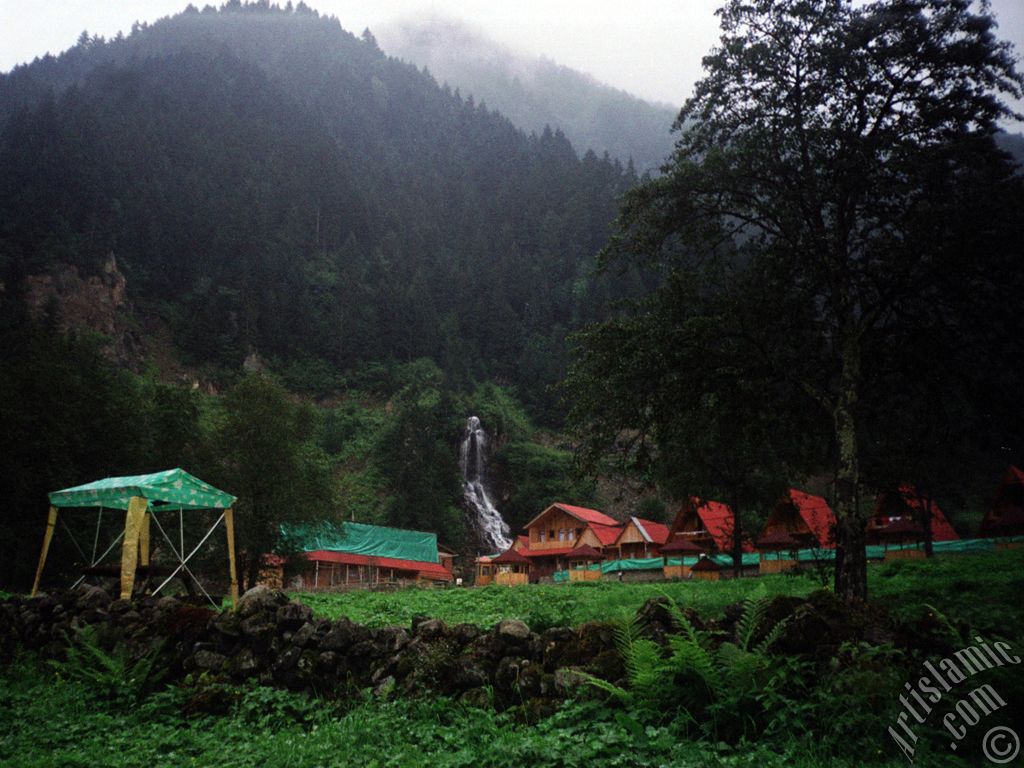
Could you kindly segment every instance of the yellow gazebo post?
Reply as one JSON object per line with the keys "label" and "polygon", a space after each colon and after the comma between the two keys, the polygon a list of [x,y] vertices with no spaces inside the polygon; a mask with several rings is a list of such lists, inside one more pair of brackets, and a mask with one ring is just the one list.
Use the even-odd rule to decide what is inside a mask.
{"label": "yellow gazebo post", "polygon": [[136,570],[140,554],[140,549],[144,546],[143,565],[148,564],[149,552],[148,529],[145,534],[145,542],[143,546],[143,529],[148,521],[146,512],[148,504],[147,498],[134,495],[129,501],[126,517],[124,538],[122,546],[120,599],[130,599],[133,590]]}
{"label": "yellow gazebo post", "polygon": [[57,519],[57,508],[50,505],[48,516],[47,526],[45,530],[41,553],[31,592],[31,596],[35,596],[39,589],[41,578]]}
{"label": "yellow gazebo post", "polygon": [[230,575],[230,586],[232,605],[233,609],[237,609],[238,597],[238,588],[236,570],[234,533],[233,508],[229,507],[225,511],[225,525],[228,551]]}

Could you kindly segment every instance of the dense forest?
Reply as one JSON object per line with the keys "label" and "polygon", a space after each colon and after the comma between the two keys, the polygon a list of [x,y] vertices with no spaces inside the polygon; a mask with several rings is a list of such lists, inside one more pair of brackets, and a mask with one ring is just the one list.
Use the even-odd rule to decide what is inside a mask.
{"label": "dense forest", "polygon": [[[661,518],[692,493],[729,500],[753,525],[781,487],[810,480],[844,497],[841,518],[857,530],[874,488],[911,480],[955,509],[979,508],[1000,470],[1020,457],[1019,354],[1020,176],[996,143],[1020,158],[1024,139],[995,131],[1002,107],[981,95],[956,119],[924,109],[925,136],[877,137],[845,122],[857,109],[834,109],[827,92],[817,107],[833,122],[811,130],[801,153],[791,139],[806,127],[783,93],[778,98],[786,129],[728,103],[724,83],[691,100],[676,123],[676,151],[659,175],[638,177],[632,164],[577,147],[556,127],[528,132],[457,86],[384,53],[369,30],[357,36],[307,7],[232,0],[220,8],[193,8],[107,41],[83,32],[75,47],[0,75],[0,431],[15,449],[0,456],[0,485],[9,496],[0,523],[0,583],[25,585],[48,491],[97,478],[181,466],[240,495],[241,546],[252,555],[271,549],[281,520],[330,516],[437,531],[447,544],[474,549],[462,512],[457,447],[467,415],[477,414],[491,435],[494,490],[513,530],[557,497],[600,506],[626,496],[631,509]],[[512,83],[508,94],[536,107],[557,83],[560,103],[632,105],[565,70],[555,80]],[[859,72],[866,94],[888,86]],[[498,59],[495,89],[511,66]],[[610,124],[597,106],[588,122]]]}
{"label": "dense forest", "polygon": [[[220,471],[212,444],[223,437],[230,402],[207,403],[203,394],[243,388],[242,364],[271,373],[291,392],[322,401],[295,439],[323,451],[334,472],[328,513],[437,530],[452,544],[463,539],[455,448],[466,408],[487,406],[472,395],[486,381],[519,422],[558,426],[564,415],[554,387],[566,371],[566,334],[605,314],[608,303],[642,289],[638,278],[595,276],[593,257],[607,239],[620,197],[638,178],[620,162],[577,151],[558,130],[528,135],[499,114],[436,83],[428,73],[384,55],[369,32],[357,37],[310,9],[230,2],[220,9],[192,9],[108,41],[83,33],[76,47],[0,76],[0,330],[4,339],[2,430],[24,449],[4,455],[3,486],[15,496],[4,541],[35,540],[44,491],[104,475],[184,465],[215,480]],[[500,460],[523,494],[567,480],[568,453],[528,442],[532,424]],[[182,422],[153,450],[153,408]],[[94,322],[95,294],[74,295],[83,285],[114,305],[101,322]],[[44,413],[61,413],[60,428],[38,430],[33,426]],[[320,461],[308,449],[299,464],[315,476]],[[184,406],[153,404],[153,387]],[[168,379],[195,386],[195,393],[166,388]],[[4,580],[25,576],[12,561]],[[320,507],[294,514],[325,514]]]}

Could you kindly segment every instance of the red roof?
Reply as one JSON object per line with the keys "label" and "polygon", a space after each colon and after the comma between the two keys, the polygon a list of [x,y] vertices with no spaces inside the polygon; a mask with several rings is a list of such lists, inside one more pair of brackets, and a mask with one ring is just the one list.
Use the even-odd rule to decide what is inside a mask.
{"label": "red roof", "polygon": [[[936,502],[933,500],[931,506],[932,518],[931,522],[932,534],[932,540],[937,542],[948,541],[959,541],[960,537],[953,528]],[[922,505],[923,501],[913,486],[905,484],[899,487],[900,497],[913,511],[923,513]]]}
{"label": "red roof", "polygon": [[722,569],[716,562],[709,557],[701,557],[698,561],[691,569],[691,571],[718,571]]}
{"label": "red roof", "polygon": [[668,541],[669,535],[669,527],[665,524],[636,517],[632,517],[631,520],[638,528],[647,541],[656,545],[661,545]]}
{"label": "red roof", "polygon": [[704,549],[692,541],[684,538],[678,538],[661,546],[659,551],[663,554],[668,553],[684,552],[689,553],[703,553]]}
{"label": "red roof", "polygon": [[1015,466],[1011,465],[1008,469],[1007,476],[1008,481],[1018,484],[1024,485],[1024,471]]}
{"label": "red roof", "polygon": [[575,547],[570,554],[570,558],[576,558],[584,560],[600,560],[605,559],[605,555],[600,551],[589,545]]}
{"label": "red roof", "polygon": [[789,498],[805,523],[816,538],[822,548],[830,548],[834,547],[832,531],[836,523],[835,515],[824,498],[795,489],[790,489]]}
{"label": "red roof", "polygon": [[574,551],[574,547],[563,547],[559,548],[530,550],[525,550],[519,553],[529,558],[535,558],[551,556],[557,556],[570,554]]}
{"label": "red roof", "polygon": [[[734,526],[734,513],[729,505],[721,502],[709,500],[702,500],[697,497],[691,497],[690,501],[707,531],[712,537],[718,550],[722,552],[732,552]],[[742,551],[747,552],[755,551],[745,536],[742,545]]]}
{"label": "red roof", "polygon": [[521,553],[512,548],[510,548],[498,556],[493,558],[491,562],[497,564],[516,563],[521,564],[530,562],[530,560]]}
{"label": "red roof", "polygon": [[449,580],[453,579],[453,573],[442,564],[382,557],[353,554],[326,550],[318,550],[305,553],[306,558],[313,561],[329,562],[353,565],[367,565],[398,570],[413,571],[427,576]]}
{"label": "red roof", "polygon": [[597,524],[590,524],[589,527],[593,532],[603,546],[610,546],[615,542],[623,530],[623,526],[617,525],[612,526]]}
{"label": "red roof", "polygon": [[559,503],[556,503],[552,505],[581,520],[588,523],[609,526],[618,526],[619,522],[605,514],[596,510]]}
{"label": "red roof", "polygon": [[777,531],[763,536],[757,540],[757,546],[761,549],[765,549],[769,550],[774,549],[793,549],[799,547],[799,542],[785,531]]}

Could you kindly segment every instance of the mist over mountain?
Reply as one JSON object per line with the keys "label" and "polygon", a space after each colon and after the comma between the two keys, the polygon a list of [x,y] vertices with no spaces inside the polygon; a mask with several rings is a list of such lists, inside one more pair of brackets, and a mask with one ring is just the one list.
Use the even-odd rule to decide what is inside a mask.
{"label": "mist over mountain", "polygon": [[563,375],[566,332],[601,315],[606,302],[630,293],[629,279],[597,280],[591,276],[593,257],[606,240],[619,195],[637,181],[623,165],[577,150],[559,130],[528,135],[482,103],[439,86],[430,75],[383,54],[371,34],[359,38],[300,3],[294,10],[230,2],[221,9],[188,10],[110,41],[84,36],[73,49],[0,75],[0,247],[0,302],[9,318],[35,277],[74,268],[83,276],[100,274],[112,253],[126,278],[128,298],[137,310],[169,327],[182,356],[193,364],[236,368],[253,352],[274,362],[305,361],[305,368],[350,371],[374,362],[432,358],[457,386],[488,379],[511,384],[541,415],[557,412],[549,386]]}
{"label": "mist over mountain", "polygon": [[658,169],[671,152],[673,141],[670,130],[678,109],[665,104],[652,104],[626,92],[601,83],[590,76],[544,58],[520,55],[455,20],[436,16],[397,22],[373,30],[386,53],[427,68],[435,78],[495,108],[525,130],[540,133],[546,126],[561,129],[578,150],[592,149],[600,155],[605,152],[624,163],[631,158],[638,172]]}

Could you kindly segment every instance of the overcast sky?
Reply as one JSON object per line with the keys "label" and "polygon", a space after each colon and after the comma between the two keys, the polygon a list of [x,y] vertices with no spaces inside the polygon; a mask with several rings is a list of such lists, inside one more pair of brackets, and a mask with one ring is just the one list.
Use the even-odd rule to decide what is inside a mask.
{"label": "overcast sky", "polygon": [[[354,32],[419,15],[436,14],[459,18],[493,38],[525,53],[546,56],[556,62],[591,74],[599,80],[651,100],[680,105],[699,76],[701,58],[717,40],[717,20],[713,13],[722,0],[634,0],[628,3],[599,0],[319,0],[306,0],[308,5],[338,18],[344,28]],[[127,33],[134,21],[152,21],[183,9],[189,0],[0,0],[0,73],[48,52],[55,54],[71,46],[83,30],[109,37],[120,31]],[[993,0],[992,5],[1000,24],[1001,36],[1014,42],[1019,53],[1024,50],[1024,0]],[[207,3],[192,0],[199,8]]]}

